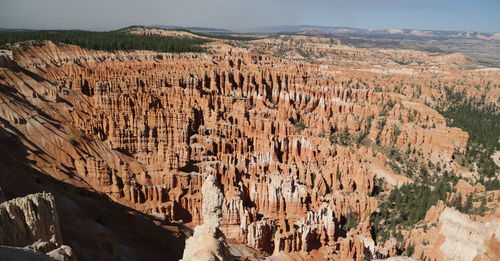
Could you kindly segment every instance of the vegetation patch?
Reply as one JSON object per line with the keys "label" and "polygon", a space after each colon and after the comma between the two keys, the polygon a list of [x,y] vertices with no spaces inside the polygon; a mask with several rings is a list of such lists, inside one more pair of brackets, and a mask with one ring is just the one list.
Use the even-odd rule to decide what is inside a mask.
{"label": "vegetation patch", "polygon": [[484,102],[467,100],[465,93],[455,92],[448,89],[446,92],[451,105],[440,112],[447,120],[447,124],[454,127],[458,127],[469,133],[469,142],[467,150],[464,154],[456,153],[459,159],[458,163],[473,169],[474,163],[480,176],[479,182],[486,186],[488,190],[500,189],[500,185],[498,180],[495,175],[500,169],[495,163],[491,157],[494,152],[500,149],[500,143],[498,142],[500,137],[500,114],[496,114],[483,106]]}
{"label": "vegetation patch", "polygon": [[297,111],[296,118],[297,119],[291,118],[288,120],[293,124],[296,129],[297,132],[299,133],[303,130],[307,128],[307,127],[301,118],[301,116]]}
{"label": "vegetation patch", "polygon": [[[377,241],[384,242],[391,237],[395,237],[397,233],[397,229],[406,228],[413,226],[425,218],[426,212],[440,200],[446,202],[448,194],[454,191],[454,187],[459,179],[455,174],[446,171],[440,176],[426,176],[415,181],[415,183],[402,185],[391,190],[388,196],[383,198],[379,206],[379,211],[371,215],[370,220],[373,224],[373,229],[374,237]],[[432,188],[429,184],[435,184]]]}
{"label": "vegetation patch", "polygon": [[210,40],[197,38],[160,36],[146,36],[129,34],[122,31],[96,32],[76,30],[43,30],[41,31],[32,31],[8,32],[0,33],[0,46],[4,48],[8,44],[31,40],[47,40],[69,44],[77,45],[89,49],[110,51],[123,50],[148,50],[162,52],[172,52],[176,53],[185,52],[203,52],[206,50],[200,45],[210,42]]}

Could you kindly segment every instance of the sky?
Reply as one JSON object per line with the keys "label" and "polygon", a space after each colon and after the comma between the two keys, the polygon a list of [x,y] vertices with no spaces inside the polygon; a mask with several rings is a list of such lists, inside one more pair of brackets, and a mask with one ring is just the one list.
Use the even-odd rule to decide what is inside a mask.
{"label": "sky", "polygon": [[500,32],[500,0],[296,0],[130,0],[0,0],[0,28],[57,29],[113,30],[132,25],[165,25],[211,27],[239,30],[265,26],[296,25],[308,25],[341,26],[370,29],[416,29]]}

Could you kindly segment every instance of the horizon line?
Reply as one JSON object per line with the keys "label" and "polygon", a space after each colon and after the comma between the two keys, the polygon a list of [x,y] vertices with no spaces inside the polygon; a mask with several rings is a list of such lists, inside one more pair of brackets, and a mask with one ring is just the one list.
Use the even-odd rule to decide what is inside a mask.
{"label": "horizon line", "polygon": [[357,27],[335,25],[303,24],[291,24],[271,25],[247,27],[248,28],[230,29],[225,27],[211,26],[191,26],[160,24],[152,24],[148,25],[142,24],[134,24],[132,25],[122,26],[109,29],[97,30],[99,29],[71,28],[47,28],[43,29],[39,28],[15,27],[0,27],[0,30],[31,30],[35,31],[54,30],[68,31],[73,30],[89,31],[102,32],[113,31],[135,26],[140,26],[153,28],[162,26],[167,27],[175,27],[171,29],[185,29],[189,30],[188,28],[212,29],[225,30],[234,33],[272,33],[287,32],[285,31],[275,31],[265,32],[253,31],[258,29],[265,30],[265,28],[282,27],[322,27],[334,29],[350,29],[359,30],[376,31],[399,30],[407,30],[430,31],[458,32],[471,33],[477,33],[498,34],[500,31],[493,32],[493,31],[466,30],[450,29],[431,29],[409,28],[384,28],[380,29]]}

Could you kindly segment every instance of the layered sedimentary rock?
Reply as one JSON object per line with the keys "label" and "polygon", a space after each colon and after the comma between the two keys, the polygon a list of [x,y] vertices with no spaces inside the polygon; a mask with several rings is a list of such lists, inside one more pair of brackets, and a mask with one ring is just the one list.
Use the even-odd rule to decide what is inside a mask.
{"label": "layered sedimentary rock", "polygon": [[203,225],[197,226],[194,230],[193,236],[186,240],[186,246],[184,250],[183,261],[219,260],[220,261],[231,260],[232,258],[227,245],[225,235],[218,229],[222,220],[222,208],[224,201],[224,196],[219,189],[213,176],[209,175],[205,180],[202,188],[203,202]]}
{"label": "layered sedimentary rock", "polygon": [[[223,189],[222,218],[220,229],[232,243],[244,243],[269,254],[284,251],[308,251],[319,250],[339,255],[341,245],[348,257],[361,259],[370,242],[361,238],[370,233],[368,226],[348,234],[341,228],[347,217],[353,217],[362,225],[377,208],[377,200],[372,196],[375,176],[393,172],[384,165],[389,159],[379,151],[386,148],[398,151],[407,158],[441,165],[443,169],[451,170],[454,152],[465,150],[468,138],[467,133],[447,126],[445,119],[435,110],[423,104],[424,98],[402,95],[385,86],[381,92],[374,84],[359,81],[365,76],[385,80],[386,73],[358,70],[348,70],[338,73],[335,68],[253,53],[221,44],[210,46],[215,54],[172,54],[141,51],[112,53],[87,50],[74,46],[44,42],[32,42],[12,46],[12,55],[2,63],[0,103],[1,126],[11,133],[22,136],[27,147],[27,158],[41,171],[59,180],[79,179],[118,202],[147,214],[164,217],[166,221],[181,221],[192,227],[204,223],[202,188],[204,174],[214,176]],[[351,55],[364,57],[365,51],[347,50]],[[349,81],[349,77],[355,78],[358,83]]]}
{"label": "layered sedimentary rock", "polygon": [[309,211],[306,218],[303,218],[294,224],[292,225],[296,228],[293,233],[285,232],[280,230],[275,237],[275,245],[274,253],[277,254],[281,251],[289,252],[296,251],[310,251],[313,249],[317,249],[322,246],[329,246],[333,247],[337,239],[336,232],[337,227],[335,215],[331,207],[327,203],[323,203],[321,207],[316,211]]}
{"label": "layered sedimentary rock", "polygon": [[273,249],[272,248],[272,243],[271,241],[272,237],[272,233],[273,233],[271,224],[269,224],[267,219],[263,219],[258,221],[252,222],[247,228],[246,235],[247,233],[246,244],[251,247],[263,251],[267,253],[272,253]]}
{"label": "layered sedimentary rock", "polygon": [[[0,256],[8,257],[12,260],[29,260],[33,259],[48,260],[58,260],[62,261],[76,260],[73,251],[69,246],[63,245],[55,203],[54,197],[49,193],[39,193],[29,195],[25,197],[13,199],[0,204],[0,246]],[[24,249],[19,248],[24,246]]]}
{"label": "layered sedimentary rock", "polygon": [[14,246],[19,247],[31,246],[37,250],[42,250],[46,252],[53,250],[61,245],[62,241],[58,218],[55,206],[55,202],[53,196],[48,193],[39,193],[26,196],[22,198],[18,198],[5,202],[0,205],[0,217],[2,221],[0,224],[0,245]]}
{"label": "layered sedimentary rock", "polygon": [[500,257],[500,252],[498,246],[500,246],[500,241],[498,237],[500,225],[500,219],[497,217],[491,217],[489,221],[475,221],[468,215],[460,212],[453,208],[447,208],[441,200],[436,206],[431,208],[427,213],[425,220],[426,224],[431,224],[427,232],[417,228],[411,231],[411,243],[415,245],[415,252],[413,257],[421,256],[427,259],[446,260],[498,260]]}
{"label": "layered sedimentary rock", "polygon": [[481,260],[498,260],[500,257],[500,249],[497,248],[489,249],[490,240],[492,245],[499,245],[500,242],[497,238],[500,233],[500,219],[495,219],[490,222],[473,222],[467,215],[446,207],[439,219],[439,236],[445,241],[438,247],[444,259],[457,260],[472,260],[476,258],[481,258]]}

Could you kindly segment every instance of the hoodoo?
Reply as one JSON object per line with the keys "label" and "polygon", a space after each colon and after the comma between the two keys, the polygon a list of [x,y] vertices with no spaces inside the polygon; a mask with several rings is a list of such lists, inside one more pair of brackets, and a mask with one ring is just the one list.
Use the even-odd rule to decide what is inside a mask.
{"label": "hoodoo", "polygon": [[[483,260],[498,260],[500,203],[500,168],[497,164],[500,147],[500,69],[490,68],[496,54],[487,48],[500,50],[500,44],[494,35],[461,35],[457,32],[395,31],[308,30],[279,34],[204,33],[135,26],[109,32],[0,30],[0,80],[0,246],[11,252],[21,247],[38,255],[69,256],[72,251],[80,260],[237,260],[269,258],[273,260],[367,260],[391,258]],[[487,66],[470,56],[484,53],[493,55]],[[475,51],[461,53],[470,46]]]}
{"label": "hoodoo", "polygon": [[202,207],[203,221],[203,225],[195,227],[193,236],[186,240],[186,245],[182,261],[223,261],[232,260],[231,254],[229,252],[225,236],[219,228],[222,220],[222,209],[224,202],[224,196],[220,190],[214,177],[209,174],[205,179],[202,189],[203,203]]}

